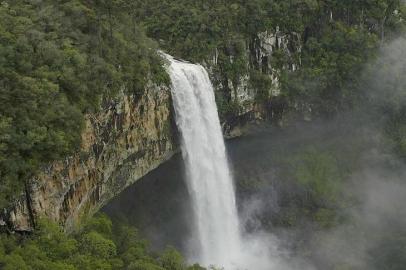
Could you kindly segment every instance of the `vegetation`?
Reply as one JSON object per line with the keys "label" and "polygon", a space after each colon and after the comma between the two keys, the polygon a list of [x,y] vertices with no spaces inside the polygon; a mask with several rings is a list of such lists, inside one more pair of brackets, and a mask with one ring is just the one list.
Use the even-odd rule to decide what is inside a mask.
{"label": "vegetation", "polygon": [[[1,0],[0,5],[0,208],[5,207],[23,191],[27,182],[44,164],[68,156],[80,148],[84,115],[98,110],[122,90],[138,99],[149,82],[165,83],[169,82],[157,52],[160,48],[177,57],[202,63],[209,67],[218,90],[216,94],[219,110],[223,119],[235,116],[243,104],[237,97],[236,90],[243,78],[248,78],[248,85],[256,91],[255,103],[267,107],[272,99],[270,91],[274,86],[270,75],[280,75],[281,98],[292,110],[309,111],[320,117],[331,117],[355,109],[374,108],[373,115],[384,128],[384,145],[394,149],[399,156],[406,158],[406,133],[405,80],[398,79],[405,75],[404,69],[392,70],[393,59],[406,59],[404,53],[393,57],[377,58],[382,48],[396,37],[405,32],[406,12],[404,1],[396,0],[352,1],[347,0],[138,0]],[[157,258],[148,252],[146,244],[139,239],[135,229],[124,225],[114,224],[104,217],[97,217],[84,227],[81,233],[71,236],[62,233],[58,225],[43,220],[34,235],[26,237],[0,235],[0,268],[8,270],[15,269],[202,269],[198,265],[187,268],[183,259],[175,250],[170,249]],[[286,211],[272,223],[286,226],[297,226],[302,214],[323,228],[330,228],[340,222],[342,211],[352,199],[341,191],[344,183],[360,158],[357,142],[344,149],[312,147],[302,148],[277,165],[286,169],[282,176],[292,181],[301,192],[291,195],[288,205],[282,205]],[[259,59],[257,53],[260,48],[260,35],[267,31],[284,37],[289,41],[286,47],[277,45],[272,55],[265,59]],[[292,70],[292,65],[300,66],[299,70]],[[389,50],[402,47],[403,42]],[[375,77],[387,80],[369,80]]]}
{"label": "vegetation", "polygon": [[360,78],[367,64],[372,61],[377,54],[379,46],[404,31],[404,11],[400,12],[402,5],[401,1],[390,1],[357,2],[343,1],[320,1],[326,3],[306,7],[310,13],[309,20],[304,26],[303,54],[301,55],[302,65],[298,72],[286,72],[283,86],[285,95],[292,99],[292,103],[304,103],[311,108],[314,113],[324,116],[333,114],[357,106],[362,98],[362,87]]}
{"label": "vegetation", "polygon": [[[376,53],[379,45],[389,40],[404,30],[405,7],[400,0],[352,1],[332,0],[273,0],[253,0],[249,1],[233,0],[211,1],[149,1],[137,0],[137,16],[142,22],[149,36],[160,41],[160,45],[171,54],[194,61],[206,62],[217,55],[217,64],[213,68],[213,72],[219,79],[218,83],[223,89],[223,99],[234,103],[232,89],[236,88],[242,76],[254,74],[254,84],[258,82],[258,72],[267,74],[272,73],[255,54],[260,47],[260,34],[269,31],[285,37],[288,41],[289,53],[282,47],[277,47],[270,59],[266,59],[274,68],[285,71],[283,75],[283,93],[290,101],[291,105],[305,104],[318,114],[332,114],[354,105],[360,99],[359,79],[362,68]],[[259,88],[258,98],[267,101],[270,97],[264,94],[263,89]],[[299,72],[291,72],[288,67],[292,64],[300,65]]]}
{"label": "vegetation", "polygon": [[62,158],[78,149],[81,139],[80,134],[83,124],[83,114],[98,110],[103,100],[110,99],[123,88],[135,97],[143,92],[146,84],[150,80],[160,83],[169,80],[161,65],[161,61],[156,52],[156,45],[144,35],[123,1],[81,1],[54,0],[35,1],[15,0],[1,1],[0,10],[0,207],[11,201],[14,195],[22,191],[25,182],[42,164]]}
{"label": "vegetation", "polygon": [[62,232],[58,225],[46,220],[42,220],[34,235],[27,237],[20,236],[0,235],[0,268],[6,270],[47,270],[51,269],[72,270],[78,269],[83,270],[180,270],[205,270],[197,265],[188,267],[183,258],[174,248],[168,248],[161,256],[155,256],[149,252],[147,243],[139,237],[136,229],[124,224],[113,224],[106,216],[100,215],[89,221],[78,235],[69,236]]}
{"label": "vegetation", "polygon": [[[243,103],[237,99],[236,89],[244,76],[250,76],[250,86],[257,90],[256,102],[265,106],[269,101],[272,84],[268,75],[274,71],[266,69],[268,62],[281,73],[283,95],[295,109],[310,108],[314,114],[329,115],[355,105],[362,98],[358,87],[361,67],[374,56],[379,45],[403,30],[405,9],[400,0],[352,1],[265,0],[177,1],[145,0],[86,1],[82,0],[34,1],[1,1],[0,10],[0,73],[1,77],[0,100],[0,206],[4,205],[23,190],[24,184],[42,164],[67,156],[79,148],[84,114],[99,109],[104,100],[112,99],[122,88],[137,98],[144,90],[147,82],[168,83],[168,77],[164,71],[156,51],[158,46],[153,40],[158,41],[161,48],[178,57],[210,64],[218,89],[217,98],[221,115],[225,119],[236,114]],[[276,32],[289,40],[289,54],[280,46],[268,60],[258,59],[256,52],[259,48],[259,35],[265,31]],[[300,71],[290,72],[288,66],[301,63]],[[301,54],[295,48],[302,46]],[[216,58],[214,66],[209,60]]]}

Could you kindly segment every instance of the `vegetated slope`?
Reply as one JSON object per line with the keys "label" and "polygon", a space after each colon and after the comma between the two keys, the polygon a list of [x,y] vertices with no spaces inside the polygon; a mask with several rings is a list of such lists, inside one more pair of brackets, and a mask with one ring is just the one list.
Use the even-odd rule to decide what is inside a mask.
{"label": "vegetated slope", "polygon": [[216,97],[222,102],[220,108],[221,112],[238,107],[238,101],[230,100],[230,88],[227,81],[237,84],[245,75],[251,75],[251,85],[257,88],[258,98],[265,102],[269,99],[267,76],[270,71],[258,62],[257,50],[261,32],[273,32],[292,40],[298,35],[300,39],[297,45],[300,49],[289,56],[283,52],[283,48],[279,47],[265,60],[275,67],[281,67],[289,65],[291,61],[300,63],[299,71],[294,72],[282,68],[282,94],[295,109],[304,110],[310,109],[317,114],[332,114],[352,106],[360,99],[359,77],[365,63],[376,55],[377,49],[380,45],[404,32],[405,26],[405,7],[400,0],[362,1],[323,0],[319,1],[297,0],[253,0],[249,1],[237,0],[224,0],[196,1],[180,0],[174,1],[138,0],[134,2],[136,15],[144,26],[149,36],[159,41],[162,48],[175,56],[194,61],[210,61],[214,57],[218,59],[213,72],[223,77],[221,96]]}
{"label": "vegetated slope", "polygon": [[11,270],[15,269],[22,270],[46,270],[50,269],[71,270],[116,270],[120,269],[133,270],[205,270],[198,265],[188,266],[182,256],[172,248],[167,248],[161,255],[153,254],[148,250],[148,243],[140,237],[136,229],[123,223],[113,223],[105,216],[99,215],[85,224],[81,232],[70,236],[63,233],[58,225],[46,220],[40,221],[38,229],[32,237],[27,237],[12,235],[0,235],[0,269]]}
{"label": "vegetated slope", "polygon": [[119,91],[124,90],[136,97],[142,94],[145,84],[150,80],[157,82],[167,82],[167,76],[162,67],[160,59],[157,55],[155,43],[146,37],[137,25],[125,5],[107,1],[2,1],[0,7],[0,204],[2,207],[23,190],[24,183],[41,165],[53,160],[63,158],[77,150],[80,145],[84,114],[98,110],[104,101],[108,101]]}

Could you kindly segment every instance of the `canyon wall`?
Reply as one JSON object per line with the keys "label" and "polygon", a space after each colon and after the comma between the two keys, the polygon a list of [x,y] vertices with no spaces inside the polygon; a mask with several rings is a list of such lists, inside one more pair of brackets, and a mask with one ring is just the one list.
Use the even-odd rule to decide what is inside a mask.
{"label": "canyon wall", "polygon": [[67,231],[71,230],[85,218],[95,213],[107,202],[127,187],[158,166],[173,155],[177,148],[171,110],[172,110],[170,91],[167,87],[149,86],[141,97],[136,98],[122,94],[113,102],[109,104],[98,114],[86,116],[86,126],[82,135],[82,144],[80,153],[61,161],[55,162],[42,170],[38,176],[31,180],[25,194],[14,205],[9,211],[4,211],[0,220],[0,225],[6,226],[13,231],[32,231],[36,218],[44,216],[59,223],[64,226]]}

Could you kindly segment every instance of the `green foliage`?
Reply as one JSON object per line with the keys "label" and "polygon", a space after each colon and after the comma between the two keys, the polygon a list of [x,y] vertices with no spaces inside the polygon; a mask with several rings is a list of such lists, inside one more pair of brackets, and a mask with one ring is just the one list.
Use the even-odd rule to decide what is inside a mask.
{"label": "green foliage", "polygon": [[[229,119],[241,112],[241,104],[235,92],[242,77],[249,76],[249,85],[256,90],[256,103],[265,104],[269,101],[272,84],[269,71],[258,63],[259,36],[266,31],[275,33],[290,40],[289,46],[301,45],[301,51],[294,54],[294,48],[288,55],[283,47],[276,48],[267,61],[280,72],[283,100],[288,100],[293,109],[310,108],[312,113],[326,116],[355,107],[364,101],[365,95],[361,90],[362,81],[361,70],[365,70],[365,63],[375,58],[377,49],[387,41],[405,31],[406,6],[398,0],[351,1],[347,0],[211,0],[205,1],[173,0],[54,0],[31,1],[19,0],[7,0],[0,3],[0,207],[5,206],[24,190],[24,184],[43,165],[71,154],[79,149],[84,114],[99,109],[101,105],[123,89],[136,98],[142,94],[148,82],[169,83],[168,76],[162,67],[162,62],[157,53],[158,46],[175,56],[210,65],[216,86],[221,90],[215,94],[222,119]],[[321,179],[336,179],[333,159],[315,154],[304,157],[305,165],[296,164],[296,178],[314,190],[317,196],[332,198],[338,190],[324,187]],[[379,105],[388,117],[386,128],[389,141],[400,155],[406,156],[405,111],[400,105],[388,110],[394,100],[399,100],[397,95],[391,95],[391,101]],[[89,242],[111,237],[111,224],[98,224],[97,234],[88,234],[86,238]],[[143,246],[137,246],[127,250],[128,259],[144,261]],[[286,69],[293,62],[301,64],[299,70],[294,72]],[[405,88],[385,84],[382,89]],[[100,241],[100,246],[112,248],[107,242]],[[209,63],[213,58],[217,59],[215,66]],[[80,258],[85,263],[89,255]],[[405,74],[401,68],[397,76]]]}
{"label": "green foliage", "polygon": [[374,108],[376,112],[374,116],[377,121],[384,126],[384,132],[386,141],[399,156],[406,158],[406,79],[404,76],[406,69],[406,38],[402,37],[382,48],[377,60],[372,63],[365,72],[363,79],[365,87],[364,96],[368,106]]}
{"label": "green foliage", "polygon": [[304,13],[309,13],[300,29],[304,29],[304,44],[301,59],[301,69],[297,72],[288,72],[283,78],[283,94],[290,98],[292,104],[307,104],[315,114],[324,115],[331,115],[349,108],[353,108],[363,102],[363,96],[361,82],[361,76],[366,64],[375,58],[378,52],[377,48],[383,43],[404,31],[404,14],[398,11],[402,9],[402,1],[392,0],[383,0],[372,3],[347,1],[317,1],[305,1],[312,4],[310,8],[306,8]]}
{"label": "green foliage", "polygon": [[251,88],[256,90],[256,93],[255,98],[258,103],[266,103],[270,98],[270,91],[269,91],[272,87],[272,83],[273,83],[272,79],[268,76],[267,75],[257,71],[252,71],[250,75],[250,86]]}
{"label": "green foliage", "polygon": [[41,250],[45,251],[47,256],[52,259],[57,259],[64,258],[68,256],[76,251],[78,242],[74,239],[69,237],[61,231],[60,227],[56,224],[50,222],[46,220],[40,220],[38,223],[38,230],[35,231],[35,242],[31,242],[31,244],[37,245]]}
{"label": "green foliage", "polygon": [[168,248],[161,257],[160,259],[161,265],[165,268],[163,269],[174,270],[182,270],[186,268],[184,260],[180,253],[178,252],[173,248]]}
{"label": "green foliage", "polygon": [[[361,72],[366,62],[374,58],[380,45],[405,31],[405,4],[399,0],[358,1],[340,0],[276,0],[272,1],[260,0],[243,1],[239,0],[203,1],[170,0],[162,1],[154,0],[150,1],[136,0],[133,4],[135,13],[146,29],[148,35],[159,41],[163,49],[176,56],[193,61],[206,63],[213,58],[217,60],[214,66],[210,64],[215,78],[214,82],[221,90],[218,98],[220,113],[227,113],[231,110],[229,104],[237,102],[235,90],[243,76],[250,75],[252,86],[258,86],[256,98],[262,101],[270,98],[269,69],[260,66],[257,51],[260,47],[259,36],[266,31],[275,33],[289,40],[289,46],[301,47],[300,53],[289,47],[290,54],[283,48],[277,48],[267,60],[271,66],[284,73],[282,77],[283,95],[287,96],[293,108],[310,108],[314,114],[330,115],[355,106],[363,100],[359,86]],[[287,69],[292,62],[300,66],[299,71],[292,72]],[[297,40],[298,35],[302,40]]]}
{"label": "green foliage", "polygon": [[100,234],[96,232],[91,232],[83,235],[80,242],[80,248],[84,253],[95,257],[99,257],[101,259],[105,258],[106,259],[111,258],[116,255],[117,251],[116,252],[116,247],[113,241],[106,239]]}
{"label": "green foliage", "polygon": [[[30,237],[0,235],[0,268],[12,270],[22,269],[33,270],[47,270],[51,269],[62,270],[151,270],[182,270],[187,268],[183,258],[176,250],[170,248],[159,258],[155,258],[149,253],[145,241],[140,240],[135,229],[124,224],[114,224],[104,215],[98,215],[87,223],[82,232],[72,236],[65,234],[58,225],[46,220],[40,220],[37,232]],[[196,265],[194,269],[205,269]]]}
{"label": "green foliage", "polygon": [[42,164],[65,157],[78,149],[81,140],[80,133],[83,126],[83,114],[97,110],[103,100],[111,98],[124,87],[130,94],[139,95],[144,91],[146,83],[150,80],[160,83],[168,83],[168,77],[162,67],[154,42],[147,38],[141,28],[135,23],[134,18],[123,5],[132,1],[88,1],[76,0],[72,1],[60,0],[29,1],[17,0],[15,1],[1,1],[0,9],[0,206],[4,206],[17,194],[22,191],[24,181],[30,178]]}
{"label": "green foliage", "polygon": [[83,232],[88,233],[92,232],[96,232],[101,235],[102,235],[107,238],[111,238],[112,236],[113,224],[111,220],[104,215],[99,215],[95,217],[94,217],[85,223],[83,227]]}
{"label": "green foliage", "polygon": [[273,28],[271,13],[273,2],[264,0],[255,0],[251,1],[231,0],[190,1],[186,0],[168,1],[154,0],[150,1],[136,0],[134,5],[137,16],[143,23],[149,36],[159,41],[163,49],[174,56],[193,61],[207,63],[215,57],[217,65],[212,65],[212,72],[216,78],[214,82],[222,94],[220,104],[224,109],[219,112],[230,112],[228,103],[237,104],[236,90],[241,78],[249,74],[249,67],[254,60],[247,52],[250,48],[248,44],[254,44],[257,40],[257,34]]}
{"label": "green foliage", "polygon": [[[378,147],[374,138],[365,139],[365,131],[357,126],[358,122],[352,123],[347,119],[341,123],[336,121],[331,127],[324,123],[323,128],[330,131],[324,133],[317,129],[311,132],[312,136],[308,138],[304,135],[297,138],[303,146],[294,147],[294,149],[285,151],[284,149],[292,146],[284,146],[274,154],[278,157],[272,162],[277,169],[276,177],[288,185],[289,189],[281,192],[280,196],[287,198],[280,201],[281,211],[270,222],[277,226],[293,227],[302,225],[304,220],[312,222],[322,228],[332,228],[343,223],[349,218],[346,214],[347,210],[357,204],[357,200],[353,193],[348,192],[348,186],[352,184],[353,175],[360,170],[364,164],[365,153],[369,153],[370,149]],[[265,183],[257,189],[266,189]]]}
{"label": "green foliage", "polygon": [[234,100],[229,102],[226,100],[220,95],[219,94],[217,99],[218,100],[216,100],[219,113],[221,117],[221,118],[225,119],[232,118],[239,114],[241,108],[240,103],[240,102]]}
{"label": "green foliage", "polygon": [[292,156],[288,156],[282,160],[282,165],[284,166],[283,177],[293,180],[295,184],[302,192],[298,194],[298,198],[292,201],[277,222],[289,226],[295,226],[299,224],[302,217],[306,217],[320,226],[324,228],[330,228],[337,224],[338,214],[342,208],[347,207],[348,197],[343,191],[348,176],[345,172],[349,170],[347,169],[340,159],[344,157],[348,152],[344,154],[340,153],[343,150],[333,149],[319,149],[315,147],[310,147],[306,148],[301,148]]}
{"label": "green foliage", "polygon": [[130,270],[162,270],[165,269],[157,265],[153,264],[149,262],[141,261],[135,261],[130,264],[127,269]]}
{"label": "green foliage", "polygon": [[342,180],[338,163],[335,157],[328,153],[324,153],[316,150],[317,149],[308,149],[300,153],[292,162],[292,167],[295,179],[301,184],[305,186],[318,197],[333,202],[337,200],[337,197],[340,191],[340,187]]}
{"label": "green foliage", "polygon": [[327,31],[321,38],[309,38],[305,45],[302,62],[303,66],[298,72],[289,74],[288,78],[285,78],[283,88],[285,95],[295,99],[295,102],[304,102],[311,105],[314,112],[324,115],[329,114],[336,113],[348,107],[358,103],[360,99],[359,78],[365,64],[373,55],[376,50],[377,38],[361,28],[347,26],[341,23],[330,23],[324,31]]}

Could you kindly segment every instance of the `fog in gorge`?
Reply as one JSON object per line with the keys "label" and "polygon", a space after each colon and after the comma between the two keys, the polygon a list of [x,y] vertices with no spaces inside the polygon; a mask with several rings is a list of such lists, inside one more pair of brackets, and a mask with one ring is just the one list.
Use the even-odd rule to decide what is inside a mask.
{"label": "fog in gorge", "polygon": [[[359,269],[380,270],[389,260],[396,269],[401,269],[406,263],[406,168],[404,162],[383,141],[388,140],[381,131],[391,127],[386,127],[388,120],[381,117],[380,110],[388,106],[403,106],[406,102],[406,39],[399,39],[386,47],[375,64],[365,70],[366,106],[350,114],[340,116],[333,119],[315,120],[311,122],[299,121],[282,128],[266,125],[251,128],[251,134],[244,137],[226,141],[229,162],[237,191],[237,203],[240,221],[246,236],[254,238],[247,243],[256,243],[266,254],[275,267],[268,269],[289,270]],[[190,227],[193,214],[187,188],[182,157],[178,155],[128,189],[103,209],[112,217],[126,220],[140,229],[141,234],[151,241],[152,249],[161,250],[168,245],[173,245],[185,254],[189,253],[187,240],[193,233]],[[393,83],[393,92],[381,91]]]}
{"label": "fog in gorge", "polygon": [[[274,259],[284,258],[288,269],[303,269],[303,262],[310,269],[329,269],[323,267],[339,262],[355,265],[361,269],[379,269],[372,266],[374,254],[368,252],[380,252],[382,245],[402,244],[402,239],[396,239],[396,235],[404,235],[406,194],[405,175],[400,172],[392,172],[381,167],[380,163],[397,162],[393,157],[382,156],[373,148],[367,156],[365,162],[374,166],[365,166],[353,176],[344,192],[353,194],[359,201],[347,209],[347,214],[355,219],[355,223],[324,230],[315,237],[312,231],[320,229],[305,217],[298,221],[298,226],[291,228],[272,224],[272,219],[280,219],[293,201],[302,199],[302,191],[293,183],[277,178],[277,168],[272,166],[273,162],[285,153],[293,151],[309,143],[321,142],[324,136],[331,137],[337,130],[329,132],[303,124],[287,132],[271,128],[261,134],[229,141],[227,145],[236,182],[244,184],[247,180],[255,182],[259,187],[249,189],[239,188],[238,199],[241,218],[249,235],[258,236],[273,248],[277,245],[277,250],[273,250]],[[140,228],[141,234],[150,240],[154,249],[159,250],[163,249],[168,245],[173,245],[188,255],[187,246],[184,241],[189,237],[191,232],[188,225],[192,217],[189,200],[182,171],[184,169],[181,157],[177,155],[170,161],[126,191],[104,210],[111,215],[123,218]],[[375,239],[383,232],[388,235],[389,239]],[[303,242],[307,243],[304,247],[299,245]],[[313,136],[313,131],[321,137]],[[310,258],[302,255],[311,254]]]}

